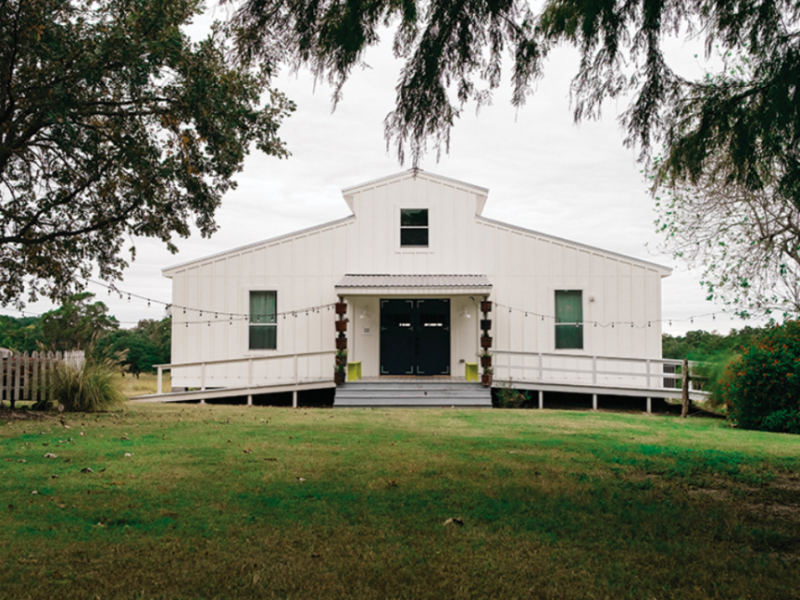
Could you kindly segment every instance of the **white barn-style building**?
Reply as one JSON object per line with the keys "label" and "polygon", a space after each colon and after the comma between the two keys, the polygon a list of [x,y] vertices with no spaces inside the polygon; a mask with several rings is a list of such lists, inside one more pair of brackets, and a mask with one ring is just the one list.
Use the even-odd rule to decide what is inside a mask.
{"label": "white barn-style building", "polygon": [[[345,189],[343,195],[352,216],[168,268],[162,274],[172,280],[172,388],[235,389],[261,394],[268,388],[294,390],[333,385],[337,333],[334,321],[346,318],[347,360],[352,378],[360,368],[361,386],[396,383],[401,376],[416,383],[467,383],[482,352],[482,338],[491,337],[495,382],[539,382],[539,389],[557,390],[566,385],[620,385],[639,389],[663,387],[661,348],[661,280],[671,269],[652,263],[482,217],[489,190],[419,170],[411,170]],[[367,403],[343,392],[359,388],[349,382],[337,390],[335,405]],[[346,315],[338,317],[333,305],[346,302]],[[481,301],[491,301],[492,312],[481,313]],[[488,394],[472,404],[486,405]],[[366,396],[379,397],[373,386]],[[452,404],[447,399],[430,404]]]}

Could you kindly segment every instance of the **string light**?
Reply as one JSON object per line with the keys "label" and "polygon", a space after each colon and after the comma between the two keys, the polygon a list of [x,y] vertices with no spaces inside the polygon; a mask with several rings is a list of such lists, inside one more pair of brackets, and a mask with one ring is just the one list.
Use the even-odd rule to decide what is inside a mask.
{"label": "string light", "polygon": [[[129,303],[134,298],[145,300],[149,309],[153,302],[163,304],[166,308],[168,316],[171,316],[170,309],[173,305],[156,299],[149,298],[119,289],[113,285],[87,279],[87,284],[92,283],[106,288],[109,296],[114,292],[118,293],[121,300],[126,296]],[[282,315],[284,320],[291,311],[293,317],[297,318],[299,312],[305,312],[306,316],[312,313],[320,313],[323,307],[330,313],[334,303],[277,313],[273,317],[273,320]],[[510,315],[515,311],[523,313],[525,317],[532,316],[539,316],[541,321],[552,316],[515,308],[511,306],[495,303],[499,307],[507,308]],[[239,320],[248,320],[251,316],[247,314],[214,311],[215,319],[219,319],[219,315],[228,316],[229,324],[233,324],[234,319]],[[652,322],[661,323],[668,323],[669,327],[673,327],[673,318],[663,319],[648,320],[646,327],[652,328]],[[203,309],[184,306],[178,306],[185,316],[189,310],[196,310],[201,319],[205,313]],[[688,318],[689,322],[694,326],[694,319],[710,316],[716,322],[716,312],[700,315],[693,315]],[[604,324],[592,321],[593,327],[615,327],[618,322],[613,322]],[[632,328],[643,328],[644,325],[638,326],[631,320],[630,324]],[[686,321],[685,317],[676,321]],[[24,311],[16,311],[21,313],[25,317]],[[188,328],[189,321],[185,321]],[[201,321],[206,322],[210,325],[210,321]],[[621,325],[626,322],[619,322]]]}

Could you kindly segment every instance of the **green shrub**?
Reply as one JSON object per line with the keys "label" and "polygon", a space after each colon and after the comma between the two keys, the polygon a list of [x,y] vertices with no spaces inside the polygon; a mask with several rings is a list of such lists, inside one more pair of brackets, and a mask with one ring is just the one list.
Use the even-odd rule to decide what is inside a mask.
{"label": "green shrub", "polygon": [[729,352],[695,359],[700,361],[691,368],[691,375],[695,389],[701,389],[709,393],[705,406],[711,409],[718,409],[725,406],[724,387],[726,380],[726,371],[729,364],[741,355]]}
{"label": "green shrub", "polygon": [[729,420],[736,426],[747,429],[781,432],[800,433],[800,322],[790,321],[770,330],[743,351],[741,355],[730,362],[721,381],[722,396],[726,402]]}
{"label": "green shrub", "polygon": [[104,411],[121,406],[127,400],[119,387],[119,366],[117,362],[111,359],[103,359],[87,358],[81,367],[77,368],[66,363],[60,363],[53,373],[51,384],[51,397],[55,403],[63,405],[66,411],[83,412],[93,412]]}
{"label": "green shrub", "polygon": [[511,387],[512,383],[502,383],[494,390],[495,404],[497,408],[526,408],[530,406],[531,402],[531,392],[524,390],[518,390]]}

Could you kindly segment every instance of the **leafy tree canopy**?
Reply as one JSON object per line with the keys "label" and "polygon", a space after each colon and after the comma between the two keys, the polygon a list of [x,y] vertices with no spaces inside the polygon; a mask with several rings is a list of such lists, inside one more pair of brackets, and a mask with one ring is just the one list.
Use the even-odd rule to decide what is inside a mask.
{"label": "leafy tree canopy", "polygon": [[[749,190],[744,184],[728,181],[731,163],[723,157],[711,157],[707,162],[707,170],[697,178],[693,186],[673,179],[664,181],[656,192],[657,227],[664,237],[663,247],[690,266],[702,269],[704,286],[709,300],[715,300],[733,308],[740,316],[769,315],[777,311],[786,314],[800,314],[800,209],[795,202],[786,202],[775,185],[766,185],[760,190]],[[656,172],[659,168],[657,159],[652,169]]]}
{"label": "leafy tree canopy", "polygon": [[108,315],[108,309],[102,301],[90,303],[95,294],[84,292],[68,297],[61,307],[55,310],[44,314],[41,319],[41,327],[45,345],[51,349],[59,351],[67,351],[79,349],[87,350],[95,339],[107,332],[118,329],[119,325],[115,317]]}
{"label": "leafy tree canopy", "polygon": [[32,352],[39,350],[42,339],[41,322],[39,317],[26,317],[18,318],[2,315],[0,318],[0,347],[12,350],[17,353]]}
{"label": "leafy tree canopy", "polygon": [[139,372],[152,370],[154,364],[161,364],[158,348],[143,332],[134,330],[116,330],[104,336],[98,342],[94,350],[99,357],[107,357],[118,361],[127,367],[130,372],[138,376]]}
{"label": "leafy tree canopy", "polygon": [[[416,165],[430,140],[438,150],[448,145],[450,129],[466,103],[485,104],[501,82],[501,66],[504,55],[510,59],[514,106],[521,106],[538,78],[550,49],[563,42],[577,46],[582,58],[572,85],[576,119],[598,116],[603,100],[628,94],[631,102],[621,118],[629,143],[640,147],[644,159],[655,145],[666,144],[663,168],[672,177],[693,179],[703,173],[707,157],[720,153],[730,158],[730,178],[750,189],[761,189],[766,175],[774,174],[784,197],[797,199],[800,188],[798,149],[800,106],[797,83],[800,79],[800,6],[793,0],[547,0],[536,10],[525,0],[243,0],[233,19],[242,60],[258,60],[270,67],[286,62],[293,67],[305,66],[334,85],[336,100],[352,68],[360,63],[367,48],[379,42],[379,28],[395,23],[394,52],[405,61],[397,87],[396,107],[385,120],[387,142],[395,142],[402,161],[407,149]],[[664,52],[665,41],[673,35],[702,36],[709,52],[718,44],[724,60],[730,52],[749,61],[750,71],[725,70],[725,77],[696,81],[685,80],[670,66]]]}
{"label": "leafy tree canopy", "polygon": [[[78,280],[89,276],[94,264],[105,279],[117,278],[127,263],[121,252],[123,239],[139,236],[160,238],[174,252],[173,235],[187,237],[192,219],[205,237],[215,231],[214,213],[223,194],[235,185],[233,179],[252,143],[268,155],[287,156],[277,133],[278,126],[294,107],[283,95],[268,88],[266,74],[233,66],[226,58],[225,32],[217,26],[209,38],[194,45],[181,30],[201,10],[200,0],[0,0],[0,303],[23,304],[25,294],[32,300],[43,294],[61,300],[80,287]],[[260,96],[269,90],[269,103],[260,107]]]}
{"label": "leafy tree canopy", "polygon": [[725,358],[752,344],[770,328],[755,328],[747,326],[739,330],[733,329],[726,335],[716,332],[709,332],[702,330],[689,331],[683,336],[662,335],[662,353],[664,358],[700,360],[700,361],[711,360],[721,357]]}

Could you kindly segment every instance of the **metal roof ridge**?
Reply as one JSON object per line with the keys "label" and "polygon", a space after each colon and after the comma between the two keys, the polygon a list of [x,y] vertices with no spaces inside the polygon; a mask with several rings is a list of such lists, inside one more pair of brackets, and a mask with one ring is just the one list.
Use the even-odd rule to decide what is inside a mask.
{"label": "metal roof ridge", "polygon": [[418,175],[458,184],[462,186],[483,192],[488,194],[489,189],[457,179],[422,170],[417,168],[399,172],[390,175],[384,176],[351,186],[342,189],[342,195],[357,189],[373,185],[396,178],[402,177],[411,174],[416,177]]}

